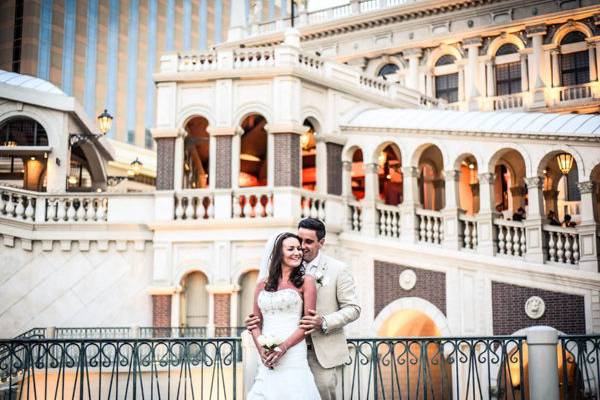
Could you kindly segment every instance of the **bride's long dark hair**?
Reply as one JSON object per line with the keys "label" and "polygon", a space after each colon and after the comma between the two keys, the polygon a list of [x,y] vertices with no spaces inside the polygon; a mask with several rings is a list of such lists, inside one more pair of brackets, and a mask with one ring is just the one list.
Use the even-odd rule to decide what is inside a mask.
{"label": "bride's long dark hair", "polygon": [[[269,272],[265,287],[265,291],[277,291],[278,283],[282,276],[283,248],[283,240],[290,238],[296,238],[301,244],[301,239],[294,233],[287,232],[281,234],[276,238],[270,258],[269,267]],[[293,269],[290,276],[290,280],[296,288],[300,288],[303,284],[304,278],[304,269],[302,265]]]}

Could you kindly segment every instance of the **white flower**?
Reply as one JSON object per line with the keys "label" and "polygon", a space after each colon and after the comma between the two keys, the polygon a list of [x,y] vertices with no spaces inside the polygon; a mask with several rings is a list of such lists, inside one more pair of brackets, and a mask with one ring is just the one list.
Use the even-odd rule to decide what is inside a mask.
{"label": "white flower", "polygon": [[276,338],[270,335],[260,335],[257,339],[259,345],[266,349],[272,349],[279,344],[279,340]]}
{"label": "white flower", "polygon": [[323,279],[323,275],[322,271],[316,271],[314,275],[314,276],[317,282],[318,281],[319,281]]}
{"label": "white flower", "polygon": [[322,286],[327,286],[329,283],[330,282],[329,277],[324,277],[321,282]]}

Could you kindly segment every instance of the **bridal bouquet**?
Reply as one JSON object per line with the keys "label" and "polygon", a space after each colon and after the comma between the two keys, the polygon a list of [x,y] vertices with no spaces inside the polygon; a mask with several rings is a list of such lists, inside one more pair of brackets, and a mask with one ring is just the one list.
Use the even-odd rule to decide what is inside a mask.
{"label": "bridal bouquet", "polygon": [[273,336],[269,335],[263,335],[265,334],[258,336],[257,340],[260,346],[261,346],[266,350],[279,352],[282,350],[278,347],[281,341]]}

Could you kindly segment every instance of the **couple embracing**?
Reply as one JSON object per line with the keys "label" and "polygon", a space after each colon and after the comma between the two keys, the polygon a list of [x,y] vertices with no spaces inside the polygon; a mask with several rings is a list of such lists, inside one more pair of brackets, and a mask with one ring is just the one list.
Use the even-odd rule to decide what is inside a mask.
{"label": "couple embracing", "polygon": [[325,239],[325,226],[319,219],[307,218],[301,221],[298,227],[298,234],[283,233],[276,237],[269,255],[263,264],[254,297],[253,314],[246,319],[246,325],[251,332],[261,360],[254,384],[246,399],[293,400],[336,399],[336,387],[341,378],[341,367],[348,359],[348,350],[343,327],[358,318],[360,313],[352,276],[344,264],[323,254],[321,250]]}

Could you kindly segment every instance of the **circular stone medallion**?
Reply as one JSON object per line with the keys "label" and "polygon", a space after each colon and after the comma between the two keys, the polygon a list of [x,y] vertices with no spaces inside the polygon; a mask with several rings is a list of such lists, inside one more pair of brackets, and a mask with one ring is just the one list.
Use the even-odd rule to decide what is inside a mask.
{"label": "circular stone medallion", "polygon": [[531,319],[537,319],[541,318],[544,314],[545,310],[545,302],[541,297],[537,296],[532,296],[525,302],[525,312],[527,316]]}
{"label": "circular stone medallion", "polygon": [[399,278],[399,282],[400,286],[403,290],[408,291],[414,288],[416,284],[417,278],[416,273],[411,269],[405,269],[400,273]]}

